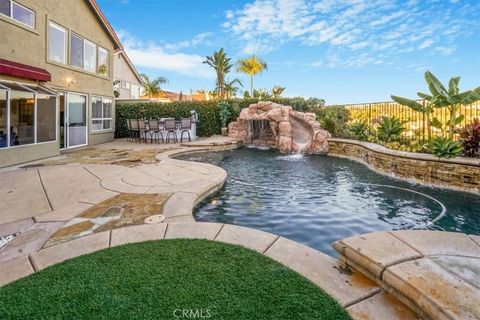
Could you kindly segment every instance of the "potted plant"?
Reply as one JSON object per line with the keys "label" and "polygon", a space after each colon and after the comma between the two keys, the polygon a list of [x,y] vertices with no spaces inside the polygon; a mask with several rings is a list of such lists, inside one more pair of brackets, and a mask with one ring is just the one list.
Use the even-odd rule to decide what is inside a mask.
{"label": "potted plant", "polygon": [[219,115],[221,123],[221,132],[223,136],[227,136],[228,131],[228,127],[227,126],[230,119],[232,115],[232,113],[230,105],[226,102],[220,102],[218,105],[219,111]]}

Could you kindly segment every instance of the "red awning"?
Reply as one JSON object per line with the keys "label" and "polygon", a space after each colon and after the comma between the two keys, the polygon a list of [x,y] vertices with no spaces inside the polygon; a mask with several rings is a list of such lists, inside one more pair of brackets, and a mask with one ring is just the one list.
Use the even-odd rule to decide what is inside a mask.
{"label": "red awning", "polygon": [[39,68],[19,63],[3,59],[0,59],[0,74],[4,74],[12,76],[34,80],[41,81],[51,81],[51,74],[44,69]]}

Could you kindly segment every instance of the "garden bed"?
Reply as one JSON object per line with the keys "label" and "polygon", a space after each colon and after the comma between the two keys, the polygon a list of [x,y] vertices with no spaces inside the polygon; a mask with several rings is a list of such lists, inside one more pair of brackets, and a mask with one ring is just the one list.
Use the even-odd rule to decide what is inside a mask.
{"label": "garden bed", "polygon": [[386,148],[377,144],[355,140],[330,138],[329,141],[329,155],[343,157],[358,161],[379,172],[409,181],[436,187],[443,187],[467,192],[480,193],[480,159],[459,157],[455,158],[439,158],[429,154],[416,153],[400,151]]}

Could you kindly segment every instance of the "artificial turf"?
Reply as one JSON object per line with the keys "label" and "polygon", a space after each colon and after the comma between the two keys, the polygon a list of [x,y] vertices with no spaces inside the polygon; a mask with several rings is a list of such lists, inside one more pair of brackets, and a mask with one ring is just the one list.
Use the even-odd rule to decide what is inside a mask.
{"label": "artificial turf", "polygon": [[249,319],[351,319],[346,311],[333,299],[307,279],[265,256],[245,248],[211,241],[178,239],[172,240],[152,241],[115,247],[79,257],[56,265],[0,288],[0,319]]}

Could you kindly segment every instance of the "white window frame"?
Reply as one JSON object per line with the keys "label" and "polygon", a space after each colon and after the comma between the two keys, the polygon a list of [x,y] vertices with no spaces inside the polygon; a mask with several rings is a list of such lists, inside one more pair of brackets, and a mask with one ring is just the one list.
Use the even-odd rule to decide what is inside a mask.
{"label": "white window frame", "polygon": [[48,53],[47,51],[48,60],[57,63],[67,64],[68,58],[68,49],[67,51],[69,41],[68,36],[68,30],[60,25],[50,20],[48,26],[48,28],[52,27],[63,32],[64,34],[64,43],[63,47],[64,55],[64,61],[58,61],[50,58],[50,42],[51,40],[50,33],[48,33]]}
{"label": "white window frame", "polygon": [[[8,16],[2,13],[0,13],[0,15],[7,17],[15,21],[32,29],[35,29],[36,23],[36,12],[14,1],[10,0],[8,0],[10,4],[10,16]],[[21,21],[14,18],[13,17],[13,6],[14,4],[25,9],[33,14],[33,26],[27,24]]]}
{"label": "white window frame", "polygon": [[[97,44],[85,38],[83,38],[84,42],[83,51],[84,49],[83,55],[84,53],[83,69],[88,72],[95,73],[97,73],[98,64],[97,61],[98,52],[98,48]],[[93,57],[94,57],[94,61],[93,70],[87,69],[86,68],[86,63],[87,57],[86,55],[87,45],[89,45],[93,46],[94,50]]]}
{"label": "white window frame", "polygon": [[[110,63],[109,58],[110,60],[109,50],[104,48],[100,46],[97,46],[97,56],[98,54],[97,60],[97,73],[102,76],[109,77],[110,69]],[[102,52],[106,53],[107,59],[107,66],[106,64],[107,72],[104,74],[99,72],[101,71],[98,70],[100,67],[100,61],[99,63],[100,52]]]}
{"label": "white window frame", "polygon": [[[70,50],[69,59],[69,65],[75,68],[81,69],[84,70],[85,62],[85,39],[81,36],[74,32],[70,32],[70,34],[68,38]],[[72,64],[72,37],[75,37],[79,39],[82,43],[82,62],[81,60],[82,65],[81,66],[77,66]]]}
{"label": "white window frame", "polygon": [[[7,147],[0,148],[2,150],[25,147],[50,143],[56,143],[58,140],[58,130],[57,126],[58,122],[58,114],[59,102],[58,95],[54,95],[52,90],[52,95],[56,97],[55,106],[55,122],[54,131],[55,140],[48,141],[44,142],[37,142],[37,107],[38,109],[37,100],[37,96],[39,93],[31,88],[24,84],[17,82],[13,82],[25,90],[12,90],[15,91],[22,91],[32,93],[34,96],[34,123],[33,121],[34,142],[29,144],[25,144],[14,146],[10,146],[10,135],[11,121],[10,117],[11,107],[11,93],[12,89],[1,84],[0,85],[0,90],[6,91],[7,103],[6,102],[7,110]],[[47,91],[51,91],[51,90],[44,89]],[[41,92],[40,93],[45,94]]]}
{"label": "white window frame", "polygon": [[[92,108],[92,117],[91,122],[92,128],[92,132],[99,132],[108,131],[112,130],[113,126],[113,107],[114,99],[110,97],[93,95],[92,96],[91,104]],[[93,118],[93,101],[94,97],[96,99],[100,99],[102,103],[101,110],[102,117],[100,118]],[[108,118],[104,118],[104,109],[103,104],[104,99],[108,99],[111,100],[111,113],[112,117]],[[102,129],[94,129],[93,121],[102,121]],[[105,129],[104,127],[103,129],[104,121],[105,120],[110,120],[111,124],[110,128]]]}

